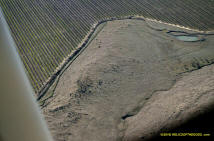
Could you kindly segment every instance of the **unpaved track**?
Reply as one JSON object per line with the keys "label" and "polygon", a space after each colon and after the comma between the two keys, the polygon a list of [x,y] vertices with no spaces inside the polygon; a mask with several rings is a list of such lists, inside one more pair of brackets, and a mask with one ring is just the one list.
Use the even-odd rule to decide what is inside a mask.
{"label": "unpaved track", "polygon": [[[57,141],[110,141],[139,139],[141,136],[133,134],[129,134],[129,127],[133,131],[131,124],[135,123],[130,122],[133,116],[141,112],[146,103],[159,91],[167,91],[180,79],[181,74],[192,71],[213,63],[214,59],[213,53],[214,49],[213,45],[214,43],[213,36],[203,36],[206,41],[194,42],[184,42],[176,40],[174,36],[167,34],[167,29],[180,30],[184,30],[178,28],[162,25],[156,29],[153,28],[153,23],[137,20],[123,20],[119,21],[108,22],[104,28],[84,51],[68,68],[59,79],[59,81],[54,92],[54,96],[46,102],[47,106],[43,110],[51,130],[54,136]],[[141,121],[142,129],[144,124]],[[150,126],[157,126],[155,123]],[[156,128],[154,132],[159,131]]]}

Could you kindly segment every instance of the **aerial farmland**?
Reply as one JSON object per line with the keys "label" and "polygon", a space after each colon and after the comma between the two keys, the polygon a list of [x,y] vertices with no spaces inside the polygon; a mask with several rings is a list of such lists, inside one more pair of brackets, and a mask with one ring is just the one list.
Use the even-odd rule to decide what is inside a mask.
{"label": "aerial farmland", "polygon": [[133,16],[140,16],[178,25],[200,30],[212,30],[214,27],[213,20],[214,22],[213,11],[213,2],[209,0],[203,1],[199,1],[189,0],[188,2],[184,0],[177,0],[173,1],[169,0],[157,0],[153,1],[145,0],[134,0],[130,2],[129,0],[112,0],[108,1],[100,0],[72,0],[68,1],[48,0],[44,1],[40,0],[1,0],[0,5],[1,6],[12,33],[14,39],[17,45],[20,54],[23,61],[29,77],[36,93],[40,92],[54,75],[58,72],[66,61],[76,50],[82,46],[84,42],[92,31],[96,24],[102,21]]}
{"label": "aerial farmland", "polygon": [[[14,40],[37,99],[48,123],[50,130],[56,141],[126,141],[149,140],[166,132],[184,123],[188,120],[208,111],[213,103],[214,67],[214,1],[210,0],[1,0],[0,5]],[[214,134],[213,130],[202,130],[198,124],[198,132]],[[213,127],[206,128],[213,129]]]}

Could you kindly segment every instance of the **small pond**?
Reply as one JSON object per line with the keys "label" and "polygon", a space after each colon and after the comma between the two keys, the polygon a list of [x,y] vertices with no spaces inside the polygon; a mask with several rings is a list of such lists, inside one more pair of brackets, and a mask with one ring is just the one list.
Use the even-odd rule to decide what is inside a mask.
{"label": "small pond", "polygon": [[202,40],[198,37],[196,36],[190,36],[182,35],[180,36],[176,36],[177,39],[181,41],[190,42],[194,42]]}

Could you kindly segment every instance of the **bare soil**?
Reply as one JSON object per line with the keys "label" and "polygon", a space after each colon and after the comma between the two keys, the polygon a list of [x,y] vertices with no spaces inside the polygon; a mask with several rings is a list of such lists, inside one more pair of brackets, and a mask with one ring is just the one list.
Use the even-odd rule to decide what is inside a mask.
{"label": "bare soil", "polygon": [[[158,133],[163,129],[173,127],[178,124],[180,120],[184,121],[192,117],[207,108],[208,105],[213,103],[214,68],[212,64],[214,61],[214,40],[214,36],[202,34],[180,28],[144,20],[119,20],[108,22],[102,30],[87,47],[67,68],[46,94],[52,96],[43,103],[43,111],[51,131],[56,141],[115,141],[124,140],[129,141],[140,140],[144,140]],[[173,32],[174,34],[169,34],[173,31],[182,31],[185,35],[194,34],[204,39],[197,42],[185,42],[175,39],[175,33],[179,34],[181,32]]]}

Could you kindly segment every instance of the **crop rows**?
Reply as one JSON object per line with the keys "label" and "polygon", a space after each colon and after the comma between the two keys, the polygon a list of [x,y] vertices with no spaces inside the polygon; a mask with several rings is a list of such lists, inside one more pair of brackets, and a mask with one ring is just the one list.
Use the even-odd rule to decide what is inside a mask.
{"label": "crop rows", "polygon": [[214,30],[214,2],[211,0],[1,0],[0,4],[12,33],[12,35],[17,45],[19,53],[26,69],[35,92],[38,93],[45,86],[47,82],[62,64],[64,59],[77,49],[79,45],[89,32],[94,24],[100,21],[112,18],[113,17],[119,18],[121,17],[138,15],[170,23],[182,25],[184,26],[201,30]]}

